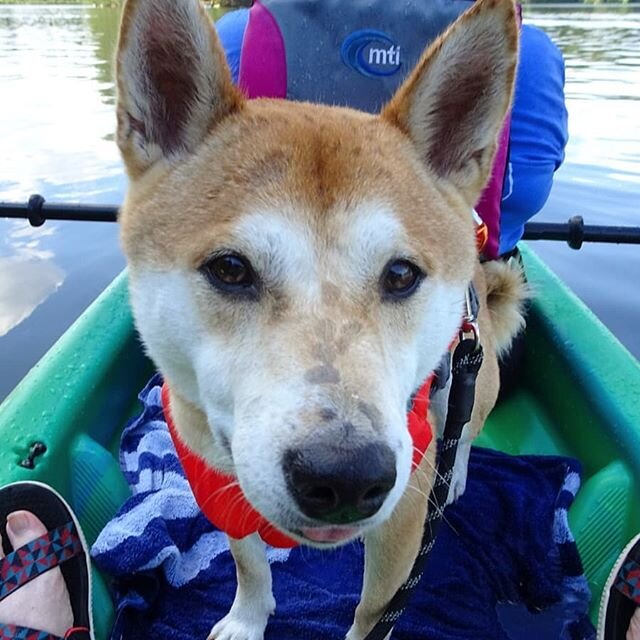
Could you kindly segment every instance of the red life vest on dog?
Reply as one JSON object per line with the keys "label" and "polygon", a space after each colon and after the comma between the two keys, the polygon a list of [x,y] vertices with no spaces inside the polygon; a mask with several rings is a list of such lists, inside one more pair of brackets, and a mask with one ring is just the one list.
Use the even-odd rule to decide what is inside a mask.
{"label": "red life vest on dog", "polygon": [[[222,473],[210,466],[200,455],[189,448],[179,436],[172,419],[170,409],[170,396],[168,387],[165,382],[162,388],[162,402],[165,418],[180,461],[197,503],[204,514],[216,527],[233,538],[241,539],[257,532],[268,545],[280,548],[290,548],[300,544],[277,529],[250,505],[234,477]],[[413,468],[417,468],[433,436],[431,427],[428,421],[429,396],[431,384],[430,377],[415,395],[407,420],[414,447]]]}

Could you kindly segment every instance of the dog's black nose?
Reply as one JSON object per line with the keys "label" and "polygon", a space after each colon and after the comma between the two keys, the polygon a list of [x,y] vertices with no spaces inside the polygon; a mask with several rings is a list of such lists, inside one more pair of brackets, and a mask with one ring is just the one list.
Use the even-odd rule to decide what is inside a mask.
{"label": "dog's black nose", "polygon": [[354,449],[342,449],[317,443],[300,449],[291,449],[285,453],[283,465],[290,492],[305,515],[332,524],[348,524],[367,518],[376,513],[395,484],[396,476],[395,456],[389,447],[382,443],[370,443]]}

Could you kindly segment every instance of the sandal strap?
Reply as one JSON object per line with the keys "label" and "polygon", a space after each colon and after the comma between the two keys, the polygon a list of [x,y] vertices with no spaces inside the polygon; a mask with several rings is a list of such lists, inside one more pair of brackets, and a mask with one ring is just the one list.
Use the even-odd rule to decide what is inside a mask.
{"label": "sandal strap", "polygon": [[91,640],[89,629],[82,627],[75,627],[68,630],[63,639],[55,635],[25,627],[0,623],[0,640]]}
{"label": "sandal strap", "polygon": [[614,587],[625,596],[640,606],[640,564],[633,560],[628,560],[621,568],[618,574]]}
{"label": "sandal strap", "polygon": [[84,552],[79,534],[72,521],[37,538],[9,554],[0,560],[0,601],[25,584],[66,561]]}
{"label": "sandal strap", "polygon": [[0,624],[0,640],[64,640],[57,636],[44,632],[20,626],[5,624]]}

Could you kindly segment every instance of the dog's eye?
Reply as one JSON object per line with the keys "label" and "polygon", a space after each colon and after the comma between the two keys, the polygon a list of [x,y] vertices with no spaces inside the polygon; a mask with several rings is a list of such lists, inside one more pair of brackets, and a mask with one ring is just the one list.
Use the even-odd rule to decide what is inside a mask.
{"label": "dog's eye", "polygon": [[202,272],[213,286],[225,292],[234,293],[256,294],[256,278],[253,270],[248,260],[237,254],[229,253],[222,255],[216,256],[201,267]]}
{"label": "dog's eye", "polygon": [[408,260],[398,259],[390,262],[386,267],[382,279],[382,288],[385,295],[394,299],[405,298],[413,294],[417,289],[424,275],[422,270]]}

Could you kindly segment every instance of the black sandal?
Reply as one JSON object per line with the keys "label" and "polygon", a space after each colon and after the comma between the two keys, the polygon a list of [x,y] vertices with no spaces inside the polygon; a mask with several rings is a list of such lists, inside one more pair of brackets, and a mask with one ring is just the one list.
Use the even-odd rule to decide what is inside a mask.
{"label": "black sandal", "polygon": [[[86,542],[76,518],[65,500],[49,486],[35,482],[16,482],[0,489],[0,528],[5,556],[0,559],[0,601],[32,580],[55,567],[59,567],[68,590],[74,619],[73,625],[64,636],[65,640],[93,640],[91,606],[91,587],[89,559]],[[6,531],[7,515],[16,511],[29,511],[42,521],[48,533],[17,549],[12,549]],[[0,640],[61,640],[58,637],[41,631],[0,623]]]}
{"label": "black sandal", "polygon": [[631,619],[636,610],[640,605],[640,533],[633,538],[619,556],[610,574],[602,594],[598,627],[597,640],[625,640]]}

